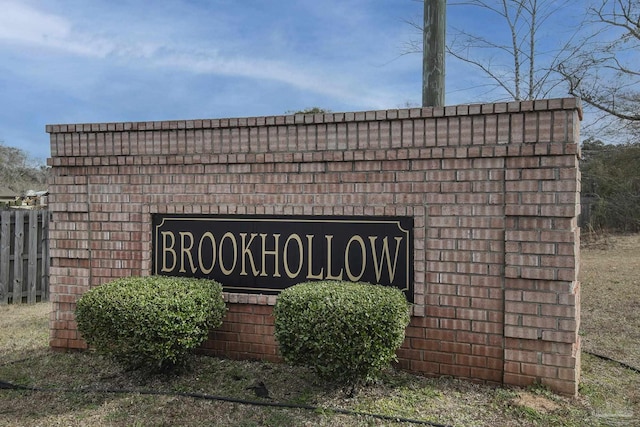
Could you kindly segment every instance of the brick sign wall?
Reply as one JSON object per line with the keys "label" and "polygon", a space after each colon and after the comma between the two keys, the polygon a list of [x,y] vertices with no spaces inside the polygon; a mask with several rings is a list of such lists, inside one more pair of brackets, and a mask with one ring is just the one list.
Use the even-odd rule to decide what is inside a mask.
{"label": "brick sign wall", "polygon": [[[450,375],[493,383],[527,385],[539,381],[562,393],[576,394],[580,366],[578,262],[579,258],[578,199],[579,194],[578,147],[579,104],[574,98],[536,101],[379,111],[206,120],[60,125],[46,126],[51,138],[50,208],[51,212],[51,297],[55,308],[50,321],[52,348],[85,348],[85,343],[77,332],[73,314],[77,298],[89,289],[121,276],[150,275],[153,267],[152,231],[155,214],[376,217],[408,217],[413,219],[413,315],[404,345],[398,352],[401,368],[429,375]],[[222,327],[214,331],[202,351],[212,355],[280,360],[273,334],[272,308],[278,295],[227,292],[228,314]]]}

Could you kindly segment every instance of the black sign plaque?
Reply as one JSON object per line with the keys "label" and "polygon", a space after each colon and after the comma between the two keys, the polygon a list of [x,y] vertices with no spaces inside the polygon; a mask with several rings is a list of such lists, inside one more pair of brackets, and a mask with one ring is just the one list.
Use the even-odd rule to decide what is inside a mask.
{"label": "black sign plaque", "polygon": [[180,276],[213,279],[222,284],[226,292],[276,294],[288,287],[301,282],[317,280],[339,280],[367,282],[396,287],[402,290],[409,301],[413,303],[413,217],[312,216],[223,215],[154,214],[152,220],[152,248],[153,252],[152,273],[156,275]]}

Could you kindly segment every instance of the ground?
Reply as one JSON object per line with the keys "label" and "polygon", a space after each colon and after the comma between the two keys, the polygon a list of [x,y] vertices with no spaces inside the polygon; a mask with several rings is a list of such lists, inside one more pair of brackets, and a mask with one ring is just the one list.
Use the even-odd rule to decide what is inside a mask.
{"label": "ground", "polygon": [[[215,358],[193,356],[188,370],[173,374],[149,374],[126,370],[90,352],[54,353],[48,349],[48,316],[50,304],[0,306],[0,380],[50,391],[0,390],[0,426],[62,425],[67,426],[304,426],[402,426],[417,425],[410,420],[456,426],[640,426],[640,372],[624,366],[640,367],[640,235],[586,239],[582,253],[582,321],[580,332],[583,342],[582,379],[578,398],[559,397],[543,387],[518,388],[485,386],[451,378],[425,378],[389,369],[377,383],[362,388],[355,397],[348,397],[341,389],[320,383],[309,371],[284,365],[259,362],[240,362]],[[262,381],[268,388],[271,399],[257,398],[250,387]],[[317,410],[282,408],[267,405],[280,402],[315,407]],[[257,402],[261,405],[223,402],[215,396]],[[184,396],[185,392],[211,397],[206,399]],[[602,355],[624,363],[602,359],[589,353]],[[385,419],[363,415],[367,413],[385,415]],[[335,413],[336,409],[354,411],[350,414]],[[398,416],[404,421],[392,421]]]}

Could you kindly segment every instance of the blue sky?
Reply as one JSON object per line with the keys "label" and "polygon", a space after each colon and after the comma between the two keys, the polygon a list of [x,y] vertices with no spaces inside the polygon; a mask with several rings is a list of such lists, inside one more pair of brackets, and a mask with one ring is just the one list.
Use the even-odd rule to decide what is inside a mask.
{"label": "blue sky", "polygon": [[[404,21],[421,21],[423,1],[407,0],[0,0],[0,142],[23,149],[32,157],[43,160],[50,156],[45,124],[239,117],[283,114],[288,111],[317,106],[335,111],[353,111],[394,108],[420,104],[422,60],[420,54],[402,55],[404,44],[420,35]],[[501,97],[477,87],[482,83],[477,72],[461,64],[447,61],[446,105],[496,101]],[[485,28],[489,31],[502,31],[499,23],[465,6],[449,6],[447,26],[462,28]]]}

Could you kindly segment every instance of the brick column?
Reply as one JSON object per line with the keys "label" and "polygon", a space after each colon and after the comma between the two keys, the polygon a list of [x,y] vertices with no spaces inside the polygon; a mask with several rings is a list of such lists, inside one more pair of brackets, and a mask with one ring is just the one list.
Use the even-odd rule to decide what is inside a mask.
{"label": "brick column", "polygon": [[538,137],[536,144],[521,145],[519,156],[507,158],[506,170],[505,298],[505,318],[504,383],[526,386],[537,381],[555,390],[567,394],[577,394],[580,371],[579,304],[580,288],[577,280],[579,257],[579,229],[576,224],[579,211],[578,132],[579,111],[566,111],[545,112],[541,115],[530,113],[522,115],[525,123],[532,123],[532,129],[536,128]]}

